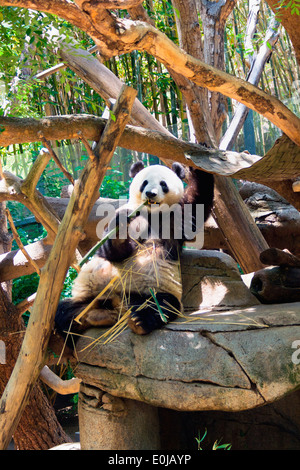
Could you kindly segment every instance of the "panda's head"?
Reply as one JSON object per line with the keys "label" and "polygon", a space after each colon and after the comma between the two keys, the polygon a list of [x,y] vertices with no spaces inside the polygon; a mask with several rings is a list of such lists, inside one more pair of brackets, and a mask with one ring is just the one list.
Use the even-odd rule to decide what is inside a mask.
{"label": "panda's head", "polygon": [[180,201],[184,194],[184,189],[183,180],[185,176],[185,171],[183,166],[178,163],[174,163],[171,169],[161,165],[153,165],[145,168],[141,161],[133,164],[130,170],[130,175],[133,179],[129,191],[129,199],[130,205],[137,206],[145,202],[152,204],[166,204],[170,206]]}

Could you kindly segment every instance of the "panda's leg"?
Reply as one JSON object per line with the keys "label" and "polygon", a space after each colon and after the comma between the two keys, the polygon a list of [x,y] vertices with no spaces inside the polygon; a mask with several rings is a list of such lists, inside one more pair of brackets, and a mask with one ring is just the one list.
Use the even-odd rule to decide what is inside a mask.
{"label": "panda's leg", "polygon": [[73,321],[76,316],[88,305],[86,302],[80,301],[76,301],[70,298],[60,301],[56,312],[55,319],[55,329],[58,334],[63,337],[67,339],[67,345],[72,348],[73,345],[72,336],[68,333],[72,332],[76,333],[80,332],[79,325],[78,323]]}
{"label": "panda's leg", "polygon": [[55,327],[58,334],[67,340],[67,345],[72,348],[79,335],[91,326],[110,326],[115,324],[118,319],[120,301],[119,297],[115,297],[104,302],[99,302],[80,319],[80,323],[76,322],[75,319],[90,303],[92,299],[81,301],[72,298],[64,299],[59,303],[55,318]]}
{"label": "panda's leg", "polygon": [[[161,309],[159,309],[153,299],[144,295],[134,294],[130,293],[130,302],[131,312],[128,324],[132,331],[141,335],[147,334],[156,329],[163,327],[167,323],[175,319],[181,310],[181,305],[178,299],[174,295],[166,293],[156,293],[156,299]],[[145,301],[149,300],[149,302]]]}

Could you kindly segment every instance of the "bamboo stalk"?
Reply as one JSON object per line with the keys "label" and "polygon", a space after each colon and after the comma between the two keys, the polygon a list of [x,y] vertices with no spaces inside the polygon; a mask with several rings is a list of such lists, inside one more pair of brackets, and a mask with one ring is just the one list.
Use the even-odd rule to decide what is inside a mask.
{"label": "bamboo stalk", "polygon": [[[81,267],[87,262],[90,257],[94,255],[99,248],[110,238],[117,233],[118,227],[115,227],[115,228],[109,231],[89,252],[84,256],[79,264],[80,268]],[[129,214],[128,217],[129,219],[135,216],[136,213],[138,212],[145,206],[146,202],[144,202]]]}

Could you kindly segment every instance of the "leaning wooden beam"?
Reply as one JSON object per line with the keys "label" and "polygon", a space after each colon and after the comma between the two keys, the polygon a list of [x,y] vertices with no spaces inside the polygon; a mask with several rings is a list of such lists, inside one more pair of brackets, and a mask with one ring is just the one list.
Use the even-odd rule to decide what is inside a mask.
{"label": "leaning wooden beam", "polygon": [[128,120],[136,93],[132,88],[124,87],[114,108],[115,120],[110,119],[98,145],[99,151],[97,162],[88,161],[79,179],[76,183],[64,219],[60,225],[56,239],[50,255],[42,272],[35,302],[31,314],[22,346],[12,374],[0,401],[0,449],[5,449],[8,445],[26,404],[30,393],[44,365],[49,340],[57,307],[66,273],[72,261],[76,248],[81,237],[92,206],[96,197],[107,167]]}
{"label": "leaning wooden beam", "polygon": [[[232,180],[227,178],[215,175],[215,199],[213,211],[214,217],[230,250],[239,264],[244,273],[254,272],[263,267],[259,257],[260,253],[270,247],[258,228],[247,207],[242,200]],[[237,220],[245,222],[237,225]]]}
{"label": "leaning wooden beam", "polygon": [[[34,77],[34,79],[41,80],[43,80],[59,71],[67,67],[67,65],[66,64],[62,62],[62,63],[56,65],[36,74]],[[94,52],[98,50],[97,46],[93,46],[89,48],[88,47],[88,52]]]}
{"label": "leaning wooden beam", "polygon": [[[59,53],[64,63],[95,90],[106,102],[109,107],[111,99],[116,99],[123,84],[121,80],[103,64],[89,53],[89,51],[76,47],[76,48],[68,44],[60,43]],[[133,108],[130,120],[130,124],[158,131],[171,136],[172,134],[159,123],[142,104],[138,99],[136,99]]]}

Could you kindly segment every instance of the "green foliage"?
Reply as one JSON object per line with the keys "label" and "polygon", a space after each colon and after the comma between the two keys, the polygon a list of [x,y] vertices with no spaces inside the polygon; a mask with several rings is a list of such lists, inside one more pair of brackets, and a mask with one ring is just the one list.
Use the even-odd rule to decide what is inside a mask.
{"label": "green foliage", "polygon": [[[221,444],[221,439],[215,441],[212,447],[212,450],[231,450],[232,445],[230,444]],[[207,431],[206,428],[202,438],[199,430],[198,435],[199,436],[195,438],[197,443],[197,450],[204,450],[202,447],[202,443],[207,435]]]}
{"label": "green foliage", "polygon": [[286,4],[286,0],[280,0],[278,3],[277,10],[279,10],[282,8],[290,9],[291,11],[291,15],[297,14],[299,17],[300,13],[300,1],[298,0],[291,0],[287,3]]}

